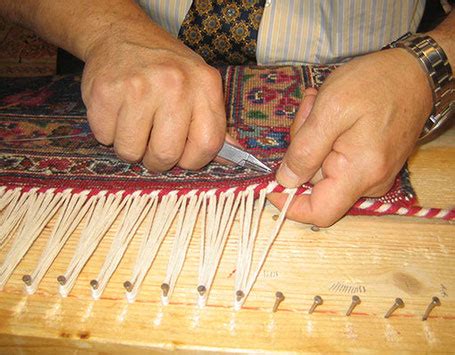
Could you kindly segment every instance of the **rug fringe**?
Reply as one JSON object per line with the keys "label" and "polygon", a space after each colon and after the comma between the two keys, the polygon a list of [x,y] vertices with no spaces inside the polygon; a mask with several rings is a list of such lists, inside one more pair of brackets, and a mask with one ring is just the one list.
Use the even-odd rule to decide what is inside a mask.
{"label": "rug fringe", "polygon": [[65,199],[48,240],[35,269],[31,274],[27,274],[23,276],[26,291],[29,295],[35,293],[43,277],[71,235],[77,227],[90,208],[96,200],[96,197],[88,198],[89,191],[84,191]]}
{"label": "rug fringe", "polygon": [[[287,209],[295,194],[310,193],[309,189],[285,189],[274,182],[240,188],[218,189],[210,190],[134,192],[80,191],[48,189],[44,190],[0,187],[0,249],[10,245],[0,266],[0,291],[4,287],[16,267],[52,218],[57,216],[52,230],[32,272],[23,276],[26,293],[31,294],[35,293],[42,279],[77,227],[86,220],[72,257],[65,272],[57,278],[60,294],[65,297],[70,293],[83,268],[119,215],[123,212],[119,226],[97,277],[90,282],[93,299],[100,298],[140,226],[144,223],[144,230],[136,260],[129,279],[124,283],[127,301],[132,302],[136,299],[147,274],[150,269],[171,226],[176,218],[176,229],[165,275],[162,285],[162,304],[168,303],[184,264],[197,221],[201,223],[200,253],[197,292],[197,302],[202,308],[206,303],[236,215],[239,215],[240,222],[234,291],[234,309],[241,309],[252,289],[283,223]],[[455,210],[414,207],[406,207],[365,198],[354,205],[354,211],[361,211],[365,214],[391,214],[444,219],[451,221],[455,219]],[[258,261],[253,265],[253,254],[258,245],[259,226],[267,195],[271,192],[283,192],[289,194],[285,205],[260,252]]]}
{"label": "rug fringe", "polygon": [[[2,290],[13,271],[52,217],[53,217],[65,200],[71,197],[70,189],[63,192],[54,193],[54,190],[38,193],[35,189],[23,194],[14,207],[20,204],[20,210],[26,209],[24,215],[20,222],[17,220],[14,228],[17,228],[16,237],[13,241],[12,245],[5,258],[3,263],[0,267],[0,290]],[[11,208],[12,212],[16,211],[16,208]]]}
{"label": "rug fringe", "polygon": [[[244,193],[246,199],[245,206],[245,214],[240,214],[242,229],[241,242],[239,242],[239,248],[236,272],[236,279],[234,305],[234,310],[240,310],[252,289],[264,264],[272,246],[278,235],[291,202],[298,189],[287,189],[282,192],[289,194],[287,198],[276,222],[270,233],[255,269],[251,274],[251,270],[255,241],[257,236],[261,214],[265,201],[265,195],[273,190],[276,186],[272,183],[267,187],[266,192],[261,194],[259,199],[256,203],[256,210],[254,207],[255,203],[251,192],[247,191]],[[253,217],[253,209],[255,209],[255,213]]]}
{"label": "rug fringe", "polygon": [[107,232],[127,202],[127,199],[123,197],[122,191],[115,194],[107,194],[107,192],[102,192],[95,196],[96,200],[89,208],[86,224],[81,234],[72,258],[64,274],[57,277],[59,285],[59,293],[64,297],[68,296],[72,289],[82,269],[94,252],[103,237]]}
{"label": "rug fringe", "polygon": [[16,230],[18,226],[24,217],[28,207],[27,200],[33,197],[38,189],[33,189],[26,193],[22,193],[20,188],[6,190],[0,199],[0,211],[4,211],[0,217],[0,250],[6,245]]}
{"label": "rug fringe", "polygon": [[147,273],[151,267],[162,243],[185,197],[180,195],[180,198],[175,190],[163,196],[161,202],[156,199],[152,208],[152,212],[147,221],[145,230],[132,273],[130,279],[123,284],[126,290],[126,297],[129,302],[134,302],[144,279]]}
{"label": "rug fringe", "polygon": [[166,275],[161,286],[162,291],[161,300],[163,305],[167,305],[172,294],[179,276],[183,267],[187,253],[202,203],[205,198],[205,192],[202,192],[198,197],[193,190],[185,199],[179,212],[178,222],[173,244],[168,263]]}
{"label": "rug fringe", "polygon": [[198,285],[197,290],[199,294],[197,303],[201,307],[205,306],[212,286],[215,275],[235,217],[241,198],[241,193],[236,194],[236,189],[233,188],[221,193],[217,197],[214,190],[208,191],[206,200],[205,198],[202,205],[202,216],[203,226],[201,232],[200,257]]}

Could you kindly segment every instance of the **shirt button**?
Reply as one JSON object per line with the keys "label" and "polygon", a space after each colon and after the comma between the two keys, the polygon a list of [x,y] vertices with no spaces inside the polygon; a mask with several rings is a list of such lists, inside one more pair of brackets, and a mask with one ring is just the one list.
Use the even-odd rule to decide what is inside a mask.
{"label": "shirt button", "polygon": [[266,0],[265,5],[265,7],[269,7],[271,5],[272,1],[273,0]]}

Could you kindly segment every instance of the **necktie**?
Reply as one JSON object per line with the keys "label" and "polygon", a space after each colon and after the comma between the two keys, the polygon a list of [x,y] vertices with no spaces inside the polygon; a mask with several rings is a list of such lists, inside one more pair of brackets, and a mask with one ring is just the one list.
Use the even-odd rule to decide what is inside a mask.
{"label": "necktie", "polygon": [[211,65],[229,64],[238,65],[256,62],[256,48],[258,31],[264,8],[265,0],[194,0],[179,32],[178,38],[200,55]]}

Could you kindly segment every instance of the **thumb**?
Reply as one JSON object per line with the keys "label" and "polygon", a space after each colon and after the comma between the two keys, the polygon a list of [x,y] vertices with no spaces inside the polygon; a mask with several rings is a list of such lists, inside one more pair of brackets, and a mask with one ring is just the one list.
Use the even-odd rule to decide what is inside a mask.
{"label": "thumb", "polygon": [[339,109],[331,109],[330,104],[320,95],[315,99],[313,108],[308,116],[301,125],[292,140],[284,157],[281,165],[276,174],[276,178],[279,183],[286,187],[297,187],[311,179],[321,166],[324,160],[331,151],[335,141],[344,129],[344,122],[340,114]]}
{"label": "thumb", "polygon": [[300,105],[299,109],[293,122],[290,128],[290,135],[291,141],[295,135],[303,124],[310,114],[314,104],[318,92],[316,88],[311,87],[304,90],[303,99]]}

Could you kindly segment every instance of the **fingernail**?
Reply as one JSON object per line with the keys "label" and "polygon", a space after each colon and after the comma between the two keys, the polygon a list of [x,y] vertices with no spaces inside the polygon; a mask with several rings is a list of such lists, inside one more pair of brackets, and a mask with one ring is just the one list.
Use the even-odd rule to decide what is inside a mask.
{"label": "fingernail", "polygon": [[285,162],[283,162],[280,166],[277,172],[276,176],[277,182],[284,186],[291,188],[296,187],[300,185],[300,178],[287,166]]}

